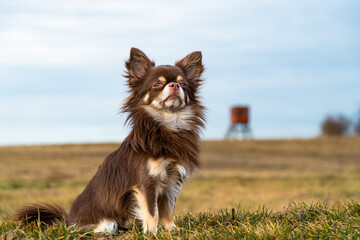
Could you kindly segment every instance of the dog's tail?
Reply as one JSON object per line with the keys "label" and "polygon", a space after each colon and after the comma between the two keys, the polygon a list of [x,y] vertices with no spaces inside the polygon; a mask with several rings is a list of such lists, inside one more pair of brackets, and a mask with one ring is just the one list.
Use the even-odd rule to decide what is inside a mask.
{"label": "dog's tail", "polygon": [[58,205],[54,204],[41,203],[37,203],[35,204],[31,204],[22,208],[15,212],[14,217],[16,221],[19,221],[25,224],[30,224],[28,223],[36,222],[48,224],[54,223],[56,220],[61,221],[62,221],[67,218],[66,217],[66,213],[64,208]]}

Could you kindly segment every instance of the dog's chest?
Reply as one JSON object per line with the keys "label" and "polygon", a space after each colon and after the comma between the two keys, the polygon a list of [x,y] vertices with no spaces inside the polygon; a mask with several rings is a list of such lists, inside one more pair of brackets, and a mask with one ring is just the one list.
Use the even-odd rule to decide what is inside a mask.
{"label": "dog's chest", "polygon": [[179,191],[182,185],[186,180],[188,178],[188,174],[185,168],[181,165],[175,162],[174,160],[168,159],[158,158],[160,159],[149,159],[147,165],[148,173],[153,180],[156,187],[157,193],[161,195],[175,190]]}

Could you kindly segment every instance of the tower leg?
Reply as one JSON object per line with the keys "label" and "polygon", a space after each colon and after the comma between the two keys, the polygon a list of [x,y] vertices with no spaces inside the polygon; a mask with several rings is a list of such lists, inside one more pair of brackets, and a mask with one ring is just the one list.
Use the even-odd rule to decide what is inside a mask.
{"label": "tower leg", "polygon": [[227,131],[225,135],[225,139],[250,139],[251,137],[251,130],[248,124],[232,124]]}
{"label": "tower leg", "polygon": [[233,131],[235,127],[235,125],[230,125],[230,126],[225,135],[225,139],[231,139],[231,134]]}

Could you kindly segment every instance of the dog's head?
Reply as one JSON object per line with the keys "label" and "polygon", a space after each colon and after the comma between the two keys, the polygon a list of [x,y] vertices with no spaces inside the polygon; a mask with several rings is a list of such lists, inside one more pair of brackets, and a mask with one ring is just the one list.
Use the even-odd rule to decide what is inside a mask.
{"label": "dog's head", "polygon": [[176,62],[174,66],[166,65],[155,66],[155,63],[148,58],[140,49],[132,48],[130,52],[130,58],[126,63],[128,83],[130,90],[130,95],[125,105],[124,110],[131,113],[140,109],[143,109],[151,115],[155,120],[172,129],[187,129],[190,127],[188,123],[194,118],[202,118],[201,109],[197,93],[198,88],[201,84],[202,80],[200,78],[204,68],[202,64],[202,56],[201,52],[192,52],[181,60]]}

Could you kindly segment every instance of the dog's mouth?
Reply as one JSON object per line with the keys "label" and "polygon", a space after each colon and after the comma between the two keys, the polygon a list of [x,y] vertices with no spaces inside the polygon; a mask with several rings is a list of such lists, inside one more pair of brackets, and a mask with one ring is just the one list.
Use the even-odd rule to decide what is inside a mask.
{"label": "dog's mouth", "polygon": [[179,99],[180,97],[174,94],[172,95],[170,95],[165,101],[173,99]]}
{"label": "dog's mouth", "polygon": [[170,95],[165,99],[159,102],[162,104],[165,104],[166,101],[175,99],[179,99],[180,101],[180,96],[179,96],[176,94],[172,94]]}

